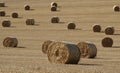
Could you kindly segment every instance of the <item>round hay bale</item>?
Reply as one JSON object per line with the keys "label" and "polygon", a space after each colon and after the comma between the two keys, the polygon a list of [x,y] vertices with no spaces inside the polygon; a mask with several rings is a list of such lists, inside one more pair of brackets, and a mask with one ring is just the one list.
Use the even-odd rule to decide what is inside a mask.
{"label": "round hay bale", "polygon": [[93,31],[96,32],[101,32],[101,26],[97,24],[94,24],[93,27]]}
{"label": "round hay bale", "polygon": [[33,19],[27,19],[26,21],[26,25],[35,25],[35,20]]}
{"label": "round hay bale", "polygon": [[11,21],[9,20],[6,20],[2,21],[2,26],[5,27],[10,27],[11,25]]}
{"label": "round hay bale", "polygon": [[114,5],[113,8],[114,11],[116,12],[120,11],[120,7],[118,5]]}
{"label": "round hay bale", "polygon": [[108,35],[113,35],[115,31],[114,28],[115,27],[109,26],[105,29],[105,34]]}
{"label": "round hay bale", "polygon": [[112,47],[113,43],[113,42],[112,38],[109,37],[105,37],[104,40],[103,38],[101,43],[103,47]]}
{"label": "round hay bale", "polygon": [[59,17],[54,16],[54,17],[51,18],[51,23],[59,23],[60,20]]}
{"label": "round hay bale", "polygon": [[5,3],[1,2],[0,3],[0,7],[5,7]]}
{"label": "round hay bale", "polygon": [[30,6],[28,5],[24,5],[24,9],[26,10],[30,10]]}
{"label": "round hay bale", "polygon": [[6,47],[17,47],[18,43],[18,40],[16,38],[6,37],[3,42],[3,46]]}
{"label": "round hay bale", "polygon": [[65,64],[77,64],[79,62],[81,53],[80,52],[79,47],[78,49],[77,45],[71,43],[65,42],[56,42],[54,43],[49,47],[47,55],[48,55],[48,60],[52,63]]}
{"label": "round hay bale", "polygon": [[76,27],[75,23],[69,23],[67,27],[69,29],[75,29]]}
{"label": "round hay bale", "polygon": [[59,5],[55,2],[52,2],[51,5],[51,7],[55,6],[56,7]]}
{"label": "round hay bale", "polygon": [[51,7],[51,11],[57,11],[57,7],[53,6]]}
{"label": "round hay bale", "polygon": [[0,16],[5,16],[6,15],[5,11],[0,11]]}
{"label": "round hay bale", "polygon": [[46,40],[42,45],[42,52],[45,54],[47,54],[48,49],[51,43],[55,42],[51,40]]}
{"label": "round hay bale", "polygon": [[81,57],[84,58],[95,58],[97,54],[97,49],[95,45],[96,44],[91,43],[93,42],[86,41],[84,42],[79,42],[77,45],[79,48],[81,52]]}
{"label": "round hay bale", "polygon": [[18,18],[18,13],[12,13],[12,18]]}

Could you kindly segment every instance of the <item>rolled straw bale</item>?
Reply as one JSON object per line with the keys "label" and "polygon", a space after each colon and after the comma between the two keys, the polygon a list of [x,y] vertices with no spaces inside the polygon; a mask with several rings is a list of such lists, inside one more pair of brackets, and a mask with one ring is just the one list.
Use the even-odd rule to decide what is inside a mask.
{"label": "rolled straw bale", "polygon": [[10,27],[11,25],[11,21],[9,20],[6,20],[2,21],[2,26],[5,27]]}
{"label": "rolled straw bale", "polygon": [[45,54],[47,54],[47,52],[49,48],[49,45],[50,47],[51,43],[56,42],[51,40],[46,40],[42,45],[42,52]]}
{"label": "rolled straw bale", "polygon": [[77,45],[79,48],[81,52],[81,57],[84,58],[95,58],[97,54],[97,49],[95,45],[96,44],[91,43],[93,42],[86,41],[84,42],[79,42]]}
{"label": "rolled straw bale", "polygon": [[114,11],[116,12],[120,11],[120,7],[118,5],[114,5],[113,8]]}
{"label": "rolled straw bale", "polygon": [[52,2],[51,5],[51,7],[55,6],[56,7],[59,5],[55,2]]}
{"label": "rolled straw bale", "polygon": [[57,11],[57,7],[53,6],[51,7],[51,11]]}
{"label": "rolled straw bale", "polygon": [[48,60],[52,63],[66,64],[77,64],[79,62],[81,53],[80,52],[79,48],[77,47],[78,46],[72,43],[64,42],[56,42],[54,43],[50,46],[48,50],[48,55],[47,53],[48,57]]}
{"label": "rolled straw bale", "polygon": [[4,2],[0,2],[0,7],[5,7],[5,3]]}
{"label": "rolled straw bale", "polygon": [[112,47],[113,43],[113,39],[109,37],[104,37],[106,38],[103,38],[101,43],[103,47]]}
{"label": "rolled straw bale", "polygon": [[93,31],[96,32],[101,32],[101,26],[97,24],[94,24],[93,27]]}
{"label": "rolled straw bale", "polygon": [[26,21],[26,25],[35,25],[35,20],[33,19],[27,19]]}
{"label": "rolled straw bale", "polygon": [[75,23],[68,23],[68,24],[67,28],[70,29],[75,29],[76,27]]}
{"label": "rolled straw bale", "polygon": [[24,9],[26,10],[30,10],[30,6],[28,5],[24,5]]}
{"label": "rolled straw bale", "polygon": [[18,18],[18,13],[14,13],[16,12],[12,13],[12,18]]}
{"label": "rolled straw bale", "polygon": [[59,23],[60,20],[59,17],[55,16],[51,18],[51,23]]}
{"label": "rolled straw bale", "polygon": [[0,16],[5,16],[6,15],[5,11],[0,11]]}
{"label": "rolled straw bale", "polygon": [[105,34],[108,35],[113,35],[115,31],[114,28],[115,27],[109,26],[105,29]]}
{"label": "rolled straw bale", "polygon": [[3,46],[6,47],[17,47],[18,43],[18,42],[17,38],[6,37],[3,42]]}

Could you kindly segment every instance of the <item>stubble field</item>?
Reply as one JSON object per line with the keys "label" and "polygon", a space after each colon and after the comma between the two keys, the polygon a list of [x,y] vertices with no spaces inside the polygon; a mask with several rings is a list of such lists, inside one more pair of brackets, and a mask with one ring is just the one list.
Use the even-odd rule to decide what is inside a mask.
{"label": "stubble field", "polygon": [[[3,28],[1,24],[0,28],[0,73],[120,73],[120,21],[120,12],[114,12],[112,8],[115,5],[120,3],[120,1],[118,0],[58,0],[54,0],[54,1],[58,3],[59,7],[57,12],[51,12],[50,9],[50,4],[53,0],[4,0],[6,7],[0,7],[0,10],[5,10],[6,12],[6,16],[4,17],[0,17],[0,24],[3,20],[8,19],[12,22],[12,26],[8,28]],[[94,59],[85,59],[81,58],[78,64],[53,64],[49,63],[48,59],[46,55],[42,53],[42,43],[46,40],[69,41],[74,43],[78,43],[80,41],[90,41],[96,44],[97,49],[98,49],[96,58]],[[115,28],[115,34],[113,35],[105,35],[105,33],[94,33],[92,30],[92,25],[94,24],[100,24],[102,27],[102,32],[108,26],[114,26]],[[17,38],[19,42],[18,47],[16,48],[9,48],[3,47],[3,42],[4,38],[9,36],[12,36]],[[105,37],[111,37],[114,41],[113,47],[109,48],[103,48],[101,44],[101,40]],[[36,20],[36,25],[31,26],[27,26],[25,23],[26,19],[29,19],[27,18],[32,18]],[[70,22],[74,22],[76,25],[76,29],[74,30],[68,30],[66,25]],[[60,23],[56,24],[52,24],[51,21],[52,16],[58,16],[60,19]],[[19,18],[13,19],[10,14],[14,12],[18,12],[19,14]],[[24,6],[25,4],[29,4],[33,10],[27,11],[24,10]]]}

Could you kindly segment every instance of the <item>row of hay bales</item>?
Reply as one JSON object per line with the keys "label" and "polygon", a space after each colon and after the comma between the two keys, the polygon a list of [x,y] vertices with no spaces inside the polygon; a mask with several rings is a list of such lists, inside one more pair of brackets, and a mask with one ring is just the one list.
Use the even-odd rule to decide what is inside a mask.
{"label": "row of hay bales", "polygon": [[[19,17],[18,14],[19,13],[13,12],[11,15],[12,18],[18,18]],[[0,16],[5,17],[6,16],[6,12],[2,10],[0,10]]]}
{"label": "row of hay bales", "polygon": [[[24,10],[31,10],[31,9],[30,5],[24,5]],[[5,7],[5,3],[4,2],[0,2],[0,7]]]}
{"label": "row of hay bales", "polygon": [[80,42],[76,44],[70,42],[60,41],[56,41],[49,40],[45,41],[42,45],[42,51],[45,55],[46,53],[48,57],[48,59],[50,62],[51,63],[67,64],[77,64],[79,62],[80,58],[95,58],[97,54],[97,49],[95,45],[96,44],[94,44],[91,42],[86,41],[84,42]]}
{"label": "row of hay bales", "polygon": [[[2,21],[2,26],[5,27],[10,27],[11,25],[11,21],[9,20],[6,20]],[[35,25],[35,20],[33,19],[26,19],[26,25]],[[11,15],[12,18],[19,18],[19,14],[17,12],[13,12]],[[6,12],[2,10],[0,10],[0,16],[5,17],[6,16]],[[27,10],[31,10],[30,6],[28,5],[24,5],[24,10],[29,11]],[[4,2],[0,2],[0,7],[5,7],[5,3]]]}
{"label": "row of hay bales", "polygon": [[[6,20],[2,21],[2,26],[5,27],[10,27],[11,25],[11,21],[9,20]],[[26,23],[25,21],[26,25],[35,25],[35,20],[33,19],[26,19]]]}
{"label": "row of hay bales", "polygon": [[[78,63],[80,60],[80,58],[95,58],[97,55],[97,48],[95,44],[91,42],[87,41],[82,42],[82,41],[76,44],[74,43],[62,41],[56,41],[50,40],[46,40],[42,45],[42,52],[45,54],[47,54],[48,59],[50,63],[61,64],[78,64]],[[111,38],[107,37],[104,38],[104,40],[103,38],[101,43],[103,47],[111,47],[113,43],[113,40]]]}
{"label": "row of hay bales", "polygon": [[[115,32],[115,28],[112,26],[107,26],[104,31],[106,35],[113,35]],[[98,24],[94,24],[93,27],[93,31],[96,32],[103,32],[100,30],[102,30],[101,26]]]}
{"label": "row of hay bales", "polygon": [[[60,63],[69,64],[78,63],[79,59],[82,58],[95,58],[97,54],[97,49],[95,45],[96,44],[92,44],[94,43],[88,41],[82,42],[80,42],[76,44],[67,42],[59,41],[48,40],[46,41],[42,44],[42,52],[45,54],[47,54],[48,58],[51,63]],[[3,46],[6,47],[17,47],[18,45],[18,39],[16,38],[10,37],[6,37],[3,41]],[[102,42],[101,42],[103,47],[111,47],[113,43],[113,40],[111,38],[107,37],[106,36],[103,40],[102,38]],[[72,61],[76,60],[74,61],[76,62],[71,62],[72,59]],[[70,60],[71,61],[67,61],[68,60]]]}

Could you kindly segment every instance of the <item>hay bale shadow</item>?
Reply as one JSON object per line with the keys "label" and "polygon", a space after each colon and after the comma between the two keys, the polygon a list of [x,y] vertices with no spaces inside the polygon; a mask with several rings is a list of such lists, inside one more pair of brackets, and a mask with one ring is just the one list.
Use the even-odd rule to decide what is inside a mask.
{"label": "hay bale shadow", "polygon": [[54,11],[50,11],[53,12],[60,12],[59,8],[58,10]]}
{"label": "hay bale shadow", "polygon": [[77,28],[74,30],[81,30],[83,29]]}
{"label": "hay bale shadow", "polygon": [[82,63],[77,65],[88,66],[102,66],[102,64],[86,64]]}
{"label": "hay bale shadow", "polygon": [[34,11],[36,9],[31,9],[28,11]]}
{"label": "hay bale shadow", "polygon": [[33,25],[28,25],[31,26],[39,26],[39,24],[35,24]]}
{"label": "hay bale shadow", "polygon": [[64,24],[66,22],[59,22],[60,24]]}
{"label": "hay bale shadow", "polygon": [[16,48],[25,48],[27,47],[19,46]]}
{"label": "hay bale shadow", "polygon": [[0,7],[0,8],[4,8],[9,6],[3,6],[5,7]]}
{"label": "hay bale shadow", "polygon": [[22,19],[24,17],[19,17],[17,18]]}
{"label": "hay bale shadow", "polygon": [[120,46],[113,46],[110,48],[120,48]]}

